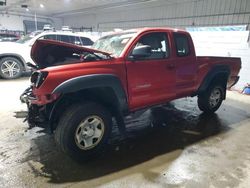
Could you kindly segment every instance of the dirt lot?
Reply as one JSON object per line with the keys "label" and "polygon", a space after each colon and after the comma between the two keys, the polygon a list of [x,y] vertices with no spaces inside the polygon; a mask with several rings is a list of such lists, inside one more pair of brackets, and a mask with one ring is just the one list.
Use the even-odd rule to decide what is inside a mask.
{"label": "dirt lot", "polygon": [[18,98],[22,91],[28,86],[29,82],[27,78],[22,79],[10,81],[0,80],[1,95],[0,104],[0,187],[128,187],[224,187],[250,187],[250,97],[228,91],[228,98],[216,114],[208,116],[201,113],[198,109],[196,103],[196,98],[187,98],[175,101],[162,107],[153,108],[136,118],[127,117],[128,138],[123,140],[115,127],[113,135],[106,152],[96,160],[81,165],[76,163],[65,155],[59,152],[55,146],[53,135],[46,135],[39,127],[27,131],[27,124],[14,117],[15,113],[25,110],[25,105],[21,104]]}

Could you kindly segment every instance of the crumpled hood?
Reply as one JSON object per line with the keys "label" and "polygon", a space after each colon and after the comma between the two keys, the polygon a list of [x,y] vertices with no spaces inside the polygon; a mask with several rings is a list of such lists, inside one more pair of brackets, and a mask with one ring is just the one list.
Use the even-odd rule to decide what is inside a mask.
{"label": "crumpled hood", "polygon": [[66,55],[64,54],[66,53],[78,53],[80,54],[84,52],[95,53],[99,53],[103,54],[107,56],[110,56],[111,54],[101,51],[76,45],[62,42],[59,41],[49,40],[40,39],[36,41],[32,47],[31,52],[31,57],[32,59],[38,67],[39,69],[48,67],[54,65],[53,62],[47,60],[52,56],[60,58],[60,56]]}

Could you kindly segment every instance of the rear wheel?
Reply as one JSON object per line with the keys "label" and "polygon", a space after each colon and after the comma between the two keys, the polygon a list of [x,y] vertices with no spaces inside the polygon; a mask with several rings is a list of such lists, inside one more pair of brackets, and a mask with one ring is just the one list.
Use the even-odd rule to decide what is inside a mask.
{"label": "rear wheel", "polygon": [[17,59],[13,57],[5,57],[0,60],[0,76],[5,79],[13,79],[21,77],[21,76],[23,72],[23,66],[21,62]]}
{"label": "rear wheel", "polygon": [[221,105],[225,95],[225,89],[219,84],[215,84],[208,88],[208,90],[203,93],[199,95],[198,96],[198,106],[200,110],[206,113],[212,113],[216,111]]}
{"label": "rear wheel", "polygon": [[106,145],[111,132],[112,126],[112,119],[110,113],[102,106],[98,104],[91,102],[83,103],[72,105],[69,109],[65,111],[60,120],[55,132],[55,139],[62,151],[70,155],[74,159],[81,162],[92,158],[97,156],[104,149]]}

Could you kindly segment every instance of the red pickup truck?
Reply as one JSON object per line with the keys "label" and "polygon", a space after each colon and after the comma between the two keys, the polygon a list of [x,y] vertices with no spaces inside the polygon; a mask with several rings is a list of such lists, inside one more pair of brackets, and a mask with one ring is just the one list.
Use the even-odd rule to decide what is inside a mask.
{"label": "red pickup truck", "polygon": [[124,116],[136,111],[165,103],[178,98],[190,96],[198,96],[198,105],[201,110],[207,113],[215,112],[226,97],[226,89],[236,83],[239,79],[238,74],[241,67],[241,58],[215,57],[197,57],[192,40],[188,32],[176,29],[162,28],[143,28],[145,29],[128,30],[106,36],[95,42],[92,49],[50,40],[37,40],[32,48],[31,57],[37,65],[37,70],[31,75],[31,85],[21,96],[21,101],[28,104],[28,115],[27,119],[30,126],[49,127],[51,131],[55,133],[55,139],[60,148],[76,160],[85,160],[97,155],[105,146],[110,135],[112,127],[112,118],[115,119],[121,131],[125,130]]}

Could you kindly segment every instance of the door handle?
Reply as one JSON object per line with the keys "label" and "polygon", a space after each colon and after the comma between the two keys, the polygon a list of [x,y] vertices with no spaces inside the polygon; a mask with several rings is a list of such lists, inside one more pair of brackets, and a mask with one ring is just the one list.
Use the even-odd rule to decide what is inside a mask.
{"label": "door handle", "polygon": [[173,64],[169,64],[165,67],[168,69],[174,69],[175,67],[175,65]]}

